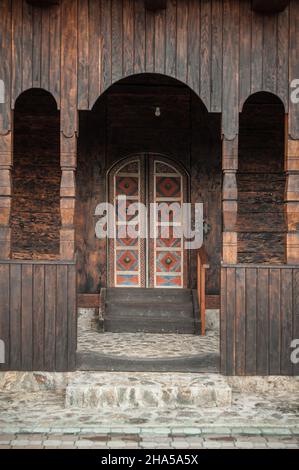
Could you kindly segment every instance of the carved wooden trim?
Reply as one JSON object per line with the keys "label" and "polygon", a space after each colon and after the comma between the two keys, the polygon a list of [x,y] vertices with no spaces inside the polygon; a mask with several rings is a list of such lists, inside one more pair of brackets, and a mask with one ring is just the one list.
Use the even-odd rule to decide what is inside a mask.
{"label": "carved wooden trim", "polygon": [[11,177],[12,157],[12,133],[10,132],[5,135],[0,135],[0,257],[3,259],[8,259],[11,254],[11,236],[10,221],[11,207],[12,185]]}
{"label": "carved wooden trim", "polygon": [[222,201],[223,227],[223,251],[222,249],[223,262],[229,264],[233,264],[237,262],[237,231],[236,227],[237,221],[238,199],[238,194],[236,174],[238,166],[238,136],[233,140],[229,140],[223,139],[222,146],[222,158],[223,178]]}
{"label": "carved wooden trim", "polygon": [[289,139],[286,143],[286,151],[285,168],[287,175],[285,198],[285,212],[287,228],[286,243],[286,258],[288,264],[299,264],[299,140],[293,140]]}
{"label": "carved wooden trim", "polygon": [[74,138],[66,138],[62,132],[61,135],[61,156],[60,161],[62,173],[61,174],[60,199],[61,224],[60,237],[60,255],[62,259],[69,260],[73,260],[75,255],[75,229],[74,225],[75,209],[76,185],[76,180],[75,175],[77,163],[77,140],[75,135]]}

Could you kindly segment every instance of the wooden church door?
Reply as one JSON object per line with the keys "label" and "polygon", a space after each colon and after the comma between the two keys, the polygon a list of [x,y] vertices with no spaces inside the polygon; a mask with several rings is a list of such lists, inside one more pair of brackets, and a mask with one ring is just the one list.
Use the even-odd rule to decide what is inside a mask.
{"label": "wooden church door", "polygon": [[[183,223],[182,212],[178,210],[187,199],[187,176],[172,162],[158,155],[141,155],[121,161],[110,175],[109,180],[109,188],[110,202],[115,206],[114,231],[114,237],[109,239],[109,254],[108,259],[109,287],[116,287],[184,288],[188,285],[187,276],[187,253],[184,249],[183,230],[176,231],[175,227],[182,228]],[[140,210],[138,203],[144,204],[145,211]],[[134,233],[128,233],[131,226]],[[125,197],[125,202],[120,198]]]}

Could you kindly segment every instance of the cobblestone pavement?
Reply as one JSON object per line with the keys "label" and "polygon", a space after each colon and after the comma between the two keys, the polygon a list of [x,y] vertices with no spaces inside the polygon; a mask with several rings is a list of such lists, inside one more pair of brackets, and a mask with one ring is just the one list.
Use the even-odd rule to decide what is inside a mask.
{"label": "cobblestone pavement", "polygon": [[156,334],[134,333],[102,333],[97,331],[95,319],[91,315],[88,309],[82,309],[78,321],[78,351],[91,351],[107,355],[121,357],[119,356],[142,358],[172,358],[186,356],[196,356],[201,353],[215,353],[219,352],[219,332],[216,330],[208,330],[206,336],[175,334]]}
{"label": "cobblestone pavement", "polygon": [[67,433],[30,433],[0,434],[0,449],[116,449],[211,449],[299,449],[299,433],[269,434],[269,430],[256,429],[255,434],[245,429],[235,434],[232,429],[220,429],[215,428],[214,432],[205,432],[198,429],[183,430],[179,433],[166,429],[138,430],[121,430],[113,432],[99,433],[81,432],[75,433],[71,432]]}

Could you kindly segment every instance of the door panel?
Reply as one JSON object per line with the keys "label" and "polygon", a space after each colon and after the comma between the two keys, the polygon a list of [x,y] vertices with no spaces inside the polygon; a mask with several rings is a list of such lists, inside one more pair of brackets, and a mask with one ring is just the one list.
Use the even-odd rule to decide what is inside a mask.
{"label": "door panel", "polygon": [[[145,204],[148,210],[146,221],[141,218],[145,215],[138,212],[136,207],[136,214],[128,214],[124,202],[120,202],[119,211],[116,211],[115,224],[116,231],[123,230],[126,224],[133,224],[135,228],[146,225],[146,237],[130,237],[125,233],[119,233],[115,240],[109,240],[109,285],[117,287],[157,287],[170,288],[187,287],[187,254],[184,248],[183,234],[175,231],[182,229],[183,223],[180,207],[187,199],[187,177],[174,166],[157,156],[142,155],[134,158],[118,166],[109,180],[110,190],[110,201],[115,205],[117,196],[126,196],[127,202],[127,207],[134,202],[141,202]],[[156,204],[155,210],[150,210],[150,203]]]}

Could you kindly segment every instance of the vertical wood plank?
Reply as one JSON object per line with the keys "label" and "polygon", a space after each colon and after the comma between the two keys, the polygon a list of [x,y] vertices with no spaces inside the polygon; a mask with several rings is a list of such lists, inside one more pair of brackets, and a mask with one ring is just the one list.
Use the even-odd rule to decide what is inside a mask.
{"label": "vertical wood plank", "polygon": [[67,306],[68,278],[67,271],[68,269],[66,265],[58,265],[57,268],[57,282],[56,286],[57,292],[56,319],[56,346],[55,350],[56,362],[56,371],[67,371],[68,367],[68,340],[66,332],[68,331],[68,304]]}
{"label": "vertical wood plank", "polygon": [[52,94],[55,98],[58,104],[58,108],[60,108],[60,67],[61,47],[61,43],[60,39],[61,35],[60,8],[59,6],[53,6],[49,11],[50,21],[49,44],[49,89]]}
{"label": "vertical wood plank", "polygon": [[166,17],[166,75],[174,77],[176,76],[176,59],[177,37],[176,33],[177,29],[177,11],[176,0],[167,0]]}
{"label": "vertical wood plank", "polygon": [[277,39],[278,43],[277,50],[277,94],[282,100],[285,106],[286,114],[288,111],[288,106],[289,84],[288,76],[289,60],[289,56],[286,52],[289,48],[289,9],[287,8],[278,15],[277,22]]}
{"label": "vertical wood plank", "polygon": [[74,370],[76,366],[76,360],[77,338],[77,320],[76,297],[76,266],[68,266],[68,278],[67,282],[68,286],[68,297],[67,301],[68,315],[68,328],[67,332],[68,338],[68,370]]}
{"label": "vertical wood plank", "polygon": [[111,85],[112,75],[112,69],[111,65],[112,61],[111,26],[111,0],[101,0],[101,32],[103,41],[102,42],[102,59],[101,88],[100,87],[101,93],[107,89]]}
{"label": "vertical wood plank", "polygon": [[23,0],[23,19],[22,42],[22,61],[23,65],[22,72],[22,90],[25,90],[31,88],[33,84],[33,27],[33,7]]}
{"label": "vertical wood plank", "polygon": [[5,356],[5,363],[3,364],[0,363],[0,370],[6,370],[11,367],[10,360],[10,339],[9,324],[10,320],[9,313],[9,299],[10,295],[9,280],[10,279],[9,272],[9,265],[0,265],[0,339],[4,342]]}
{"label": "vertical wood plank", "polygon": [[2,9],[0,19],[0,26],[2,33],[0,36],[0,49],[1,53],[0,66],[0,74],[5,86],[5,102],[0,107],[0,132],[4,134],[12,128],[11,117],[11,96],[12,52],[12,31],[11,4],[10,0],[4,0],[2,3]]}
{"label": "vertical wood plank", "polygon": [[100,28],[100,1],[92,1],[89,5],[89,26],[90,30],[89,41],[89,108],[91,109],[100,94],[100,82],[101,60],[101,49],[102,51]]}
{"label": "vertical wood plank", "polygon": [[150,10],[146,10],[146,40],[145,63],[145,68],[148,73],[154,72],[155,45],[155,16],[154,12]]}
{"label": "vertical wood plank", "polygon": [[33,370],[39,371],[44,369],[44,362],[45,340],[44,336],[45,328],[44,308],[45,306],[45,290],[44,267],[43,265],[34,265],[33,268]]}
{"label": "vertical wood plank", "polygon": [[10,366],[11,370],[21,370],[21,298],[22,294],[21,277],[21,265],[17,264],[10,265],[10,286],[12,294],[10,297]]}
{"label": "vertical wood plank", "polygon": [[257,375],[268,375],[269,373],[269,318],[268,314],[269,310],[269,281],[268,277],[269,273],[268,269],[261,269],[259,268],[257,272],[257,334],[256,338],[257,344]]}
{"label": "vertical wood plank", "polygon": [[212,53],[211,62],[212,60],[211,69],[211,112],[215,112],[220,113],[222,109],[222,66],[223,44],[223,39],[222,34],[223,24],[222,17],[223,13],[222,6],[222,0],[215,0],[212,2]]}
{"label": "vertical wood plank", "polygon": [[236,375],[245,375],[245,363],[246,351],[245,347],[246,343],[246,328],[245,330],[246,322],[245,324],[246,316],[246,278],[245,274],[246,272],[245,268],[237,268],[236,271],[236,350],[235,354],[236,360]]}
{"label": "vertical wood plank", "polygon": [[123,38],[124,42],[123,49],[123,76],[127,76],[133,74],[134,68],[133,63],[134,65],[134,0],[123,0]]}
{"label": "vertical wood plank", "polygon": [[146,50],[145,43],[145,12],[144,3],[137,0],[135,0],[134,9],[135,17],[134,26],[135,30],[134,31],[134,52],[135,50],[134,57],[134,73],[143,73],[145,70],[145,48]]}
{"label": "vertical wood plank", "polygon": [[269,274],[270,278],[269,279],[269,373],[272,375],[280,375],[280,362],[281,340],[281,324],[280,320],[281,310],[280,283],[280,277],[281,269],[270,269]]}
{"label": "vertical wood plank", "polygon": [[227,306],[227,313],[226,322],[227,336],[226,351],[227,375],[235,375],[235,328],[236,306],[236,268],[227,268],[227,298],[226,302]]}
{"label": "vertical wood plank", "polygon": [[252,12],[252,34],[251,57],[251,94],[256,92],[262,90],[263,78],[262,74],[263,68],[263,16],[259,14]]}
{"label": "vertical wood plank", "polygon": [[15,0],[12,3],[12,72],[12,104],[14,104],[16,99],[21,94],[22,90],[22,74],[23,70],[22,55],[22,27],[23,5],[23,0]]}
{"label": "vertical wood plank", "polygon": [[240,94],[239,98],[240,102],[240,113],[244,103],[249,96],[251,92],[251,46],[252,42],[251,25],[252,27],[251,18],[252,14],[251,1],[249,0],[245,0],[240,3]]}
{"label": "vertical wood plank", "polygon": [[177,44],[176,51],[177,55],[176,64],[176,78],[184,83],[188,82],[187,81],[187,61],[188,47],[187,43],[188,37],[187,31],[188,25],[188,2],[185,0],[180,0],[177,4]]}
{"label": "vertical wood plank", "polygon": [[61,44],[61,129],[65,136],[72,137],[77,129],[77,45],[77,2],[73,2],[72,0],[64,0],[61,7],[61,21],[62,25]]}
{"label": "vertical wood plank", "polygon": [[22,267],[22,370],[26,370],[29,371],[33,370],[33,302],[33,266],[29,264],[23,264]]}
{"label": "vertical wood plank", "polygon": [[88,88],[89,66],[89,2],[85,0],[78,0],[78,20],[80,25],[78,29],[78,110],[88,110]]}
{"label": "vertical wood plank", "polygon": [[227,355],[226,351],[227,337],[227,332],[226,328],[227,320],[227,269],[222,267],[221,272],[221,298],[220,321],[220,365],[221,365],[220,369],[222,374],[227,375]]}
{"label": "vertical wood plank", "polygon": [[257,292],[257,273],[255,268],[247,268],[246,273],[246,287],[247,285],[246,294],[246,371],[246,375],[256,375],[256,347],[257,321],[256,314]]}
{"label": "vertical wood plank", "polygon": [[45,266],[45,352],[44,350],[45,358],[45,363],[44,361],[45,370],[51,371],[55,370],[56,364],[55,357],[56,335],[56,331],[55,327],[56,321],[57,281],[56,283],[57,275],[57,267],[54,265]]}
{"label": "vertical wood plank", "polygon": [[282,269],[281,272],[281,374],[286,375],[292,375],[292,365],[290,356],[291,354],[291,344],[293,337],[293,330],[292,332],[293,320],[292,310],[293,308],[293,282],[292,269]]}
{"label": "vertical wood plank", "polygon": [[197,0],[191,0],[189,3],[188,26],[188,81],[187,79],[188,84],[193,91],[199,95],[200,93],[200,2]]}
{"label": "vertical wood plank", "polygon": [[32,86],[38,88],[41,86],[41,52],[42,52],[41,48],[42,38],[41,40],[42,34],[42,8],[33,8],[33,50],[34,52],[32,56]]}
{"label": "vertical wood plank", "polygon": [[[293,336],[292,334],[293,339],[299,339],[299,269],[294,269],[293,272]],[[299,373],[299,361],[297,364],[293,364],[293,375],[298,377]],[[298,357],[298,352],[297,355],[297,359]]]}
{"label": "vertical wood plank", "polygon": [[239,126],[239,2],[235,0],[224,0],[223,19],[223,99],[222,122],[222,128],[224,136],[229,140],[232,140],[238,132]]}
{"label": "vertical wood plank", "polygon": [[277,15],[264,15],[264,27],[263,56],[263,90],[271,92],[276,94],[277,88]]}
{"label": "vertical wood plank", "polygon": [[158,10],[155,15],[155,73],[165,74],[165,10]]}
{"label": "vertical wood plank", "polygon": [[50,73],[49,67],[50,61],[50,47],[49,49],[50,41],[50,9],[42,9],[42,15],[41,22],[42,26],[41,41],[41,87],[46,90],[50,90],[50,85],[49,81]]}
{"label": "vertical wood plank", "polygon": [[[289,57],[289,82],[292,83],[292,81],[299,78],[299,13],[298,2],[295,0],[290,0],[290,17],[289,29],[290,44]],[[290,99],[289,104],[289,132],[290,136],[294,139],[299,139],[299,106],[295,101]],[[292,92],[295,89],[291,89]]]}
{"label": "vertical wood plank", "polygon": [[201,56],[200,65],[200,96],[206,106],[208,110],[210,110],[211,92],[211,55],[212,50],[211,37],[211,2],[207,2],[203,0],[201,2],[201,17],[200,40],[200,58]]}
{"label": "vertical wood plank", "polygon": [[122,78],[123,68],[123,35],[122,12],[122,3],[117,0],[112,0],[111,10],[112,18],[111,22],[112,34],[112,83],[114,83]]}

